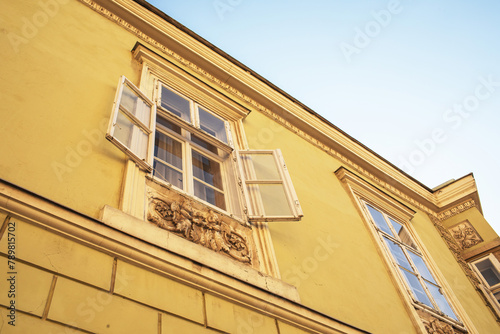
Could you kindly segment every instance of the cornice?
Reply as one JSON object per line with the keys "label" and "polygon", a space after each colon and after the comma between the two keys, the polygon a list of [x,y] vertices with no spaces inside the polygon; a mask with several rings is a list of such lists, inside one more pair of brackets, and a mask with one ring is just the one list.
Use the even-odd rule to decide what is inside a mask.
{"label": "cornice", "polygon": [[476,202],[473,200],[468,200],[452,207],[451,208],[446,210],[439,213],[436,217],[439,221],[443,221],[466,211],[472,208],[476,207]]}
{"label": "cornice", "polygon": [[[148,35],[131,24],[125,19],[115,14],[92,0],[78,0],[124,28],[163,54],[166,59],[208,85],[252,110],[259,111],[318,148],[339,160],[380,187],[432,216],[436,216],[442,205],[449,205],[453,202],[471,196],[471,192],[476,190],[473,178],[457,185],[452,184],[442,189],[436,194],[334,126],[313,112],[305,109],[244,69],[217,53],[207,46],[183,31],[158,16],[136,2],[128,0],[100,0],[120,7],[131,18],[138,19],[181,44],[191,52],[224,73],[226,77],[221,79]],[[228,83],[229,78],[233,78],[250,90],[256,92],[268,103],[283,109],[286,114],[280,115]]]}

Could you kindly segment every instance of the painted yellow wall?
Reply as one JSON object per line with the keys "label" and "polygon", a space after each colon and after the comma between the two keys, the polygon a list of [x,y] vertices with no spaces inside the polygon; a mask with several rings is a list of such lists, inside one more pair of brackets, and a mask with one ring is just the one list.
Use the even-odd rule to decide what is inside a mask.
{"label": "painted yellow wall", "polygon": [[[245,119],[244,124],[250,148],[281,149],[290,172],[304,212],[304,217],[301,222],[269,224],[283,280],[298,287],[302,300],[305,304],[359,327],[377,332],[403,333],[412,327],[401,300],[369,231],[362,220],[351,199],[333,172],[343,165],[336,159],[310,144],[297,138],[295,134],[275,124],[269,118],[257,113],[253,113]],[[407,204],[417,212],[411,223],[424,248],[433,259],[434,269],[441,272],[445,280],[443,284],[451,288],[480,333],[490,333],[500,330],[498,325],[444,242],[427,214]],[[497,237],[476,208],[465,212],[470,221],[479,222],[479,229],[486,238]],[[450,219],[450,223],[462,221],[467,218],[458,216]],[[386,318],[375,310],[384,310]]]}
{"label": "painted yellow wall", "polygon": [[124,156],[104,138],[119,76],[123,74],[138,83],[139,70],[131,61],[131,49],[136,41],[134,37],[77,1],[67,0],[49,10],[44,10],[37,1],[22,0],[3,5],[0,14],[3,32],[0,37],[3,46],[0,50],[0,72],[2,76],[0,83],[3,99],[0,109],[1,122],[0,161],[0,177],[19,186],[86,214],[97,217],[100,209],[106,203],[116,207],[123,174]]}
{"label": "painted yellow wall", "polygon": [[366,330],[378,333],[413,333],[413,326],[387,271],[369,232],[347,193],[334,173],[341,165],[337,160],[319,149],[300,139],[293,133],[272,123],[270,119],[258,113],[251,113],[243,122],[250,148],[255,149],[281,149],[288,167],[304,213],[303,219],[299,222],[269,223],[275,249],[282,277],[287,282],[297,286],[303,303],[313,308]]}

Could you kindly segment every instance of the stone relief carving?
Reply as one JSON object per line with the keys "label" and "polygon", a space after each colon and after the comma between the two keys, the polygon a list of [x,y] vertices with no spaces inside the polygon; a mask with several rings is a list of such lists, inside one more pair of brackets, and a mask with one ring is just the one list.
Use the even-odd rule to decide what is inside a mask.
{"label": "stone relief carving", "polygon": [[445,241],[448,247],[455,257],[457,261],[464,271],[467,276],[478,290],[480,282],[476,274],[474,274],[472,270],[468,264],[465,260],[462,254],[462,250],[457,244],[454,239],[443,225],[441,221],[437,218],[429,214],[429,216],[432,222],[439,232],[441,236]]}
{"label": "stone relief carving", "polygon": [[465,221],[449,229],[449,231],[456,241],[462,248],[462,249],[466,249],[478,244],[483,241],[483,240],[479,234],[469,222]]}
{"label": "stone relief carving", "polygon": [[147,216],[147,220],[161,228],[171,232],[188,240],[220,253],[224,253],[237,260],[244,263],[251,263],[251,255],[247,241],[244,236],[235,231],[231,226],[223,221],[220,216],[211,209],[201,210],[193,208],[193,202],[187,198],[182,201],[173,200],[171,201],[166,201],[150,194],[149,199],[149,204]]}
{"label": "stone relief carving", "polygon": [[439,319],[431,314],[427,311],[421,310],[416,310],[420,317],[428,334],[463,334],[468,332],[464,329],[460,329],[459,327],[455,327],[448,323]]}
{"label": "stone relief carving", "polygon": [[429,322],[425,324],[425,327],[427,331],[427,333],[432,334],[453,334],[457,333],[453,328],[452,326],[446,323],[442,322],[435,318]]}

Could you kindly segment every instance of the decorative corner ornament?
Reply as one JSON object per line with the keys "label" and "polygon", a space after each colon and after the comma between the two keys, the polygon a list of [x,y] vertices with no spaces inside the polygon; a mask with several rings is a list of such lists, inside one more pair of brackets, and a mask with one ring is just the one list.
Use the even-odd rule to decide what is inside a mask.
{"label": "decorative corner ornament", "polygon": [[201,210],[195,209],[191,200],[185,199],[182,201],[167,201],[153,196],[149,196],[149,204],[147,216],[147,220],[159,227],[195,243],[201,245],[219,253],[223,253],[241,262],[251,264],[251,255],[246,238],[238,233],[228,224],[223,221],[220,216],[211,209]]}
{"label": "decorative corner ornament", "polygon": [[449,228],[449,231],[455,240],[464,250],[472,247],[484,241],[482,238],[469,221],[465,221],[453,227]]}

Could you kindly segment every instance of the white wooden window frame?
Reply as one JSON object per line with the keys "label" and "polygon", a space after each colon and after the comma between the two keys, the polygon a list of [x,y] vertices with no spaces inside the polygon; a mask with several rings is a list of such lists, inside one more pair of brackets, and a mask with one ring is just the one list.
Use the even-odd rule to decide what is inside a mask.
{"label": "white wooden window frame", "polygon": [[[195,129],[183,123],[184,127],[175,122],[177,116],[172,114],[167,111],[156,111],[164,118],[181,128],[181,134],[169,129],[164,129],[157,126],[156,130],[173,139],[181,143],[182,147],[182,163],[183,189],[174,185],[168,180],[154,175],[153,169],[153,178],[161,182],[173,187],[177,190],[189,195],[217,210],[221,210],[229,214],[228,208],[232,207],[230,196],[227,191],[229,187],[227,178],[230,161],[230,154],[226,153],[227,148],[221,147],[221,142],[217,140],[218,145],[213,145],[222,150],[222,154],[216,154],[199,146],[189,138],[193,134],[201,138],[199,129]],[[225,209],[221,208],[194,195],[194,175],[192,161],[193,163],[193,151],[197,152],[218,163],[220,167],[220,171],[222,180],[222,189],[220,189],[224,196]],[[157,158],[153,154],[153,159]],[[208,143],[213,144],[213,141]],[[198,130],[195,132],[192,130]],[[207,139],[205,137],[201,139]]]}
{"label": "white wooden window frame", "polygon": [[[156,104],[144,94],[129,80],[125,76],[121,76],[119,80],[118,87],[115,97],[111,116],[106,135],[106,138],[114,144],[121,150],[142,169],[148,172],[152,172],[152,152],[156,119]],[[123,92],[125,86],[128,86],[136,95],[150,106],[150,120],[149,124],[145,124],[135,115],[123,107],[121,103]],[[121,142],[115,135],[117,128],[117,119],[120,112],[131,120],[133,125],[133,132],[131,135],[132,140],[130,145]],[[143,131],[148,136],[147,145],[145,149],[146,157],[141,159],[137,140],[139,131]]]}
{"label": "white wooden window frame", "polygon": [[500,314],[500,304],[496,297],[495,297],[494,293],[500,293],[500,283],[493,286],[490,286],[479,270],[476,265],[482,261],[489,260],[493,267],[500,274],[500,263],[496,257],[492,254],[488,255],[473,261],[472,264],[473,269],[481,280],[483,284],[486,289],[486,293],[490,298],[495,308],[496,308],[497,314]]}
{"label": "white wooden window frame", "polygon": [[[443,288],[432,269],[429,265],[425,255],[421,252],[419,247],[414,239],[407,223],[389,214],[382,208],[361,198],[359,200],[361,203],[366,216],[368,217],[374,229],[376,230],[384,249],[391,260],[392,264],[396,269],[399,278],[404,283],[409,294],[411,295],[414,302],[423,308],[437,313],[447,318],[451,321],[460,323],[457,312],[449,301],[447,296],[443,292]],[[409,283],[402,273],[402,270],[408,271],[411,275],[416,276],[427,297],[434,307],[430,307],[418,299]],[[437,302],[428,287],[426,281],[439,289],[457,319],[455,319],[449,315],[445,314],[439,307]],[[386,243],[384,238],[397,244],[402,250],[407,262],[411,265],[413,273],[411,272],[398,263],[398,261]],[[381,213],[387,225],[391,231],[392,235],[381,229],[375,221],[368,209],[368,205]],[[401,225],[405,229],[409,236],[413,246],[403,242],[389,220],[389,218]],[[416,264],[409,254],[412,252],[421,258],[426,268],[434,282],[430,281],[422,275],[421,270]]]}
{"label": "white wooden window frame", "polygon": [[[194,101],[193,100],[158,80],[156,88],[157,94],[157,99],[156,104],[158,110],[162,110],[166,114],[170,115],[169,120],[182,127],[190,127],[198,130],[197,134],[203,139],[208,141],[214,145],[218,146],[228,152],[232,151],[234,147],[232,137],[231,129],[228,121],[210,111],[210,109]],[[163,87],[189,101],[190,109],[189,111],[190,115],[190,123],[179,116],[172,113],[161,105],[162,99],[161,93]],[[199,110],[201,108],[216,118],[217,118],[223,122],[226,133],[227,143],[219,139],[202,129],[200,121]]]}
{"label": "white wooden window frame", "polygon": [[[300,204],[282,154],[279,148],[274,150],[241,150],[237,152],[237,158],[243,191],[246,203],[248,217],[250,221],[289,221],[300,220],[303,214]],[[257,192],[250,192],[247,186],[254,185],[262,185],[269,184],[282,185],[288,206],[290,210],[290,215],[278,215],[272,216],[265,213],[261,195]],[[251,179],[245,177],[244,164],[242,160],[242,155],[272,155],[274,160],[276,169],[281,179],[269,180],[260,180],[255,177]]]}

